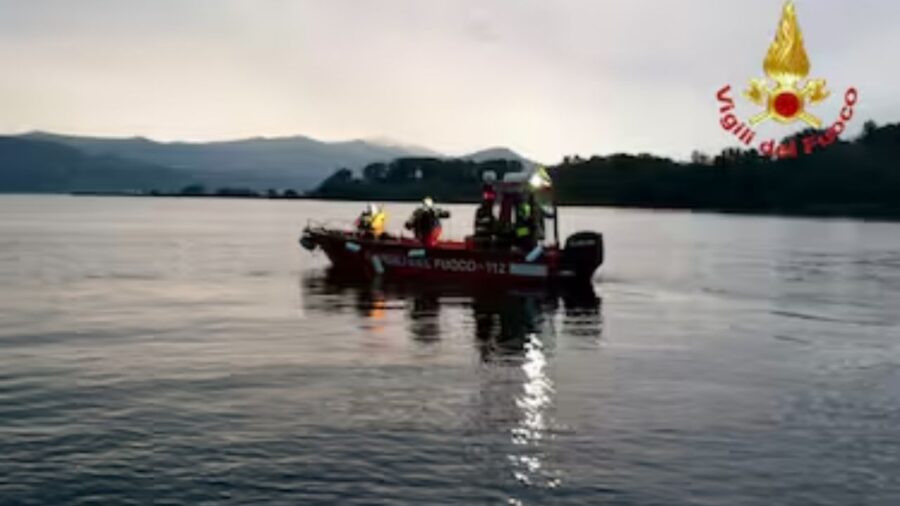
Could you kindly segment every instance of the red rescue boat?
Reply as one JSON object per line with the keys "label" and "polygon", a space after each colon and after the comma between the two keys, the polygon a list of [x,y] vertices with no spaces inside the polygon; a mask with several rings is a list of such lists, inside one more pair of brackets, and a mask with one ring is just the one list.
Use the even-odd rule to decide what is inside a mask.
{"label": "red rescue boat", "polygon": [[508,219],[511,207],[526,194],[538,196],[546,229],[553,228],[551,237],[526,250],[511,246],[486,245],[469,236],[463,241],[445,240],[428,247],[416,239],[383,235],[379,237],[312,224],[304,229],[300,242],[308,250],[322,249],[336,269],[343,275],[358,276],[368,279],[380,277],[390,278],[455,280],[482,283],[504,282],[519,283],[589,282],[604,258],[603,236],[595,232],[578,232],[569,237],[561,248],[558,240],[557,207],[549,189],[549,182],[542,184],[533,177],[525,181],[504,181],[493,185],[497,195],[501,219]]}

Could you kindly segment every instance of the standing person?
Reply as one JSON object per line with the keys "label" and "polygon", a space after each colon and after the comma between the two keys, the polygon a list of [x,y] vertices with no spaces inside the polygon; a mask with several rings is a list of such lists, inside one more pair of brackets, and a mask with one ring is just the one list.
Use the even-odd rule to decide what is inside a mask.
{"label": "standing person", "polygon": [[497,218],[494,213],[494,207],[496,198],[496,194],[492,187],[486,187],[483,192],[482,201],[476,211],[474,221],[474,237],[476,245],[480,247],[487,247],[492,245],[498,230]]}
{"label": "standing person", "polygon": [[517,205],[515,211],[514,245],[525,251],[529,251],[536,245],[536,224],[535,213],[529,198],[528,200],[521,200]]}
{"label": "standing person", "polygon": [[383,234],[386,220],[386,214],[379,206],[370,203],[357,219],[356,224],[357,231],[362,234],[369,237],[379,237]]}
{"label": "standing person", "polygon": [[437,243],[442,231],[440,219],[445,218],[449,218],[450,212],[434,207],[433,201],[430,197],[426,197],[419,208],[415,210],[410,218],[404,226],[408,229],[413,230],[416,238],[424,244],[429,247],[433,246]]}
{"label": "standing person", "polygon": [[372,205],[374,213],[372,219],[372,229],[373,235],[377,238],[381,237],[384,233],[387,219],[387,215],[382,206],[376,205]]}

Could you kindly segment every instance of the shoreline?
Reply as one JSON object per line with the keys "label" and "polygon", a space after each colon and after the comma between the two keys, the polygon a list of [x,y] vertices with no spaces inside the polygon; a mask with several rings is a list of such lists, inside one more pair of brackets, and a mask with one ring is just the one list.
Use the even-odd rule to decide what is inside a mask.
{"label": "shoreline", "polygon": [[[593,203],[576,201],[560,203],[559,208],[572,207],[618,209],[709,214],[720,214],[734,216],[792,218],[842,219],[890,223],[900,223],[900,214],[869,212],[852,212],[840,209],[798,210],[719,208],[695,208],[635,205],[616,203]],[[379,199],[298,194],[289,196],[261,194],[256,195],[238,194],[211,194],[149,193],[106,191],[75,191],[64,193],[6,193],[6,195],[55,195],[112,197],[199,198],[246,199],[267,200],[313,200],[327,202],[368,202],[391,203],[414,203],[420,200],[415,198],[403,199]],[[477,199],[444,199],[440,201],[449,204],[478,204]]]}

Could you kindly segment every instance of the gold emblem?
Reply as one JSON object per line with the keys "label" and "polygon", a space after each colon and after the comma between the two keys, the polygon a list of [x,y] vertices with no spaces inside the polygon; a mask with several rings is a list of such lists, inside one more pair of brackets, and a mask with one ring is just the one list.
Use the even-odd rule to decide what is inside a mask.
{"label": "gold emblem", "polygon": [[824,79],[809,79],[802,87],[800,83],[809,75],[810,63],[804,45],[793,2],[789,0],[785,4],[775,39],[769,48],[763,67],[768,78],[775,83],[772,87],[766,78],[753,79],[744,94],[749,100],[758,105],[765,106],[766,110],[750,119],[750,124],[754,126],[768,119],[773,119],[781,123],[792,123],[798,119],[817,129],[822,125],[820,119],[807,112],[805,106],[820,103],[830,95]]}

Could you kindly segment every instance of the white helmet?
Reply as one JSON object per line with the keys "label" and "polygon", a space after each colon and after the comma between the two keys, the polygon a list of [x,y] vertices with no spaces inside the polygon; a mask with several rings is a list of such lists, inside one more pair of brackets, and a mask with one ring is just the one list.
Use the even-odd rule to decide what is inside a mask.
{"label": "white helmet", "polygon": [[378,207],[376,204],[370,203],[369,203],[367,208],[368,212],[373,215],[378,213]]}
{"label": "white helmet", "polygon": [[430,198],[432,197],[425,197],[423,200],[423,205],[428,208],[434,207],[433,206],[433,200]]}

